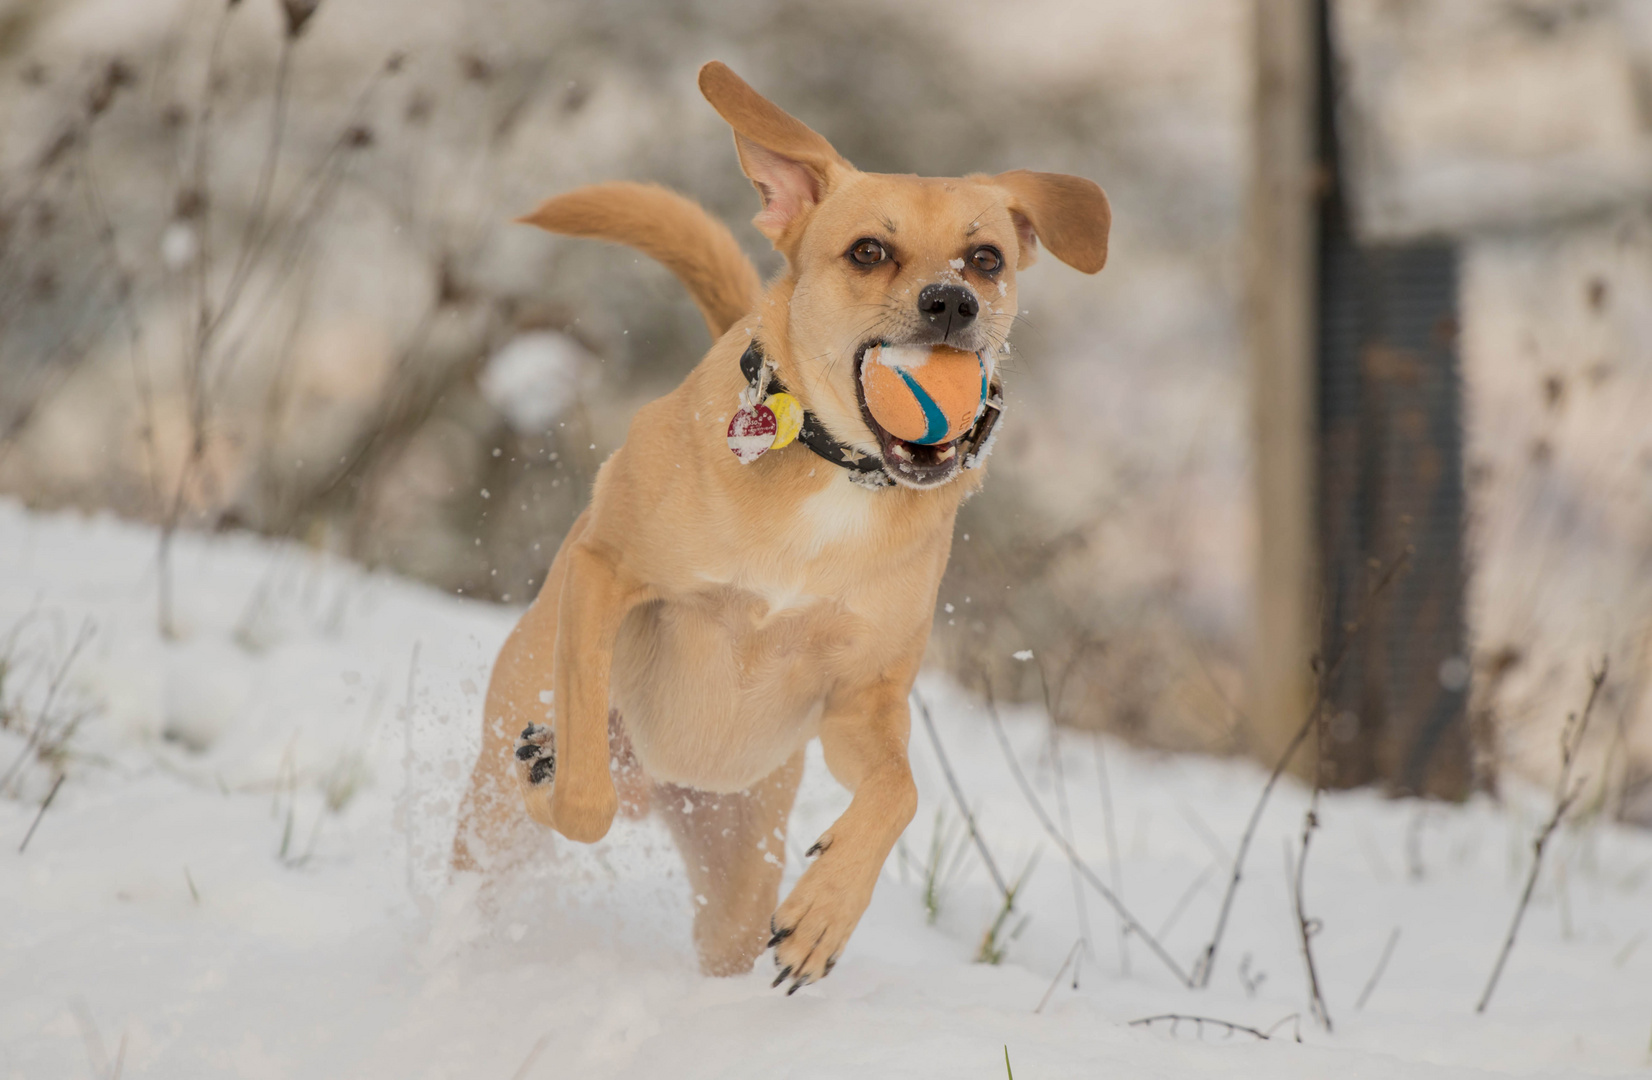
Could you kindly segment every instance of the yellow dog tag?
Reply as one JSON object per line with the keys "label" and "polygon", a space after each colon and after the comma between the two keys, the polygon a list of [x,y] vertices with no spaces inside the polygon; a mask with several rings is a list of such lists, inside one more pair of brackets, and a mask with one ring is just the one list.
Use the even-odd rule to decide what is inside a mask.
{"label": "yellow dog tag", "polygon": [[795,441],[800,431],[804,417],[804,410],[799,401],[791,394],[782,392],[771,395],[763,402],[772,412],[776,420],[777,429],[770,449],[780,449]]}

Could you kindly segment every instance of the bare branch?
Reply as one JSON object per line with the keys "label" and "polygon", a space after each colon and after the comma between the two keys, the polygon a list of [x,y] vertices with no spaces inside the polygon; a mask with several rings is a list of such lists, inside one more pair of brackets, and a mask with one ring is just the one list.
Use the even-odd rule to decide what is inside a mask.
{"label": "bare branch", "polygon": [[1277,761],[1254,806],[1239,845],[1211,939],[1194,969],[1195,986],[1202,988],[1208,986],[1242,875],[1248,851],[1273,790],[1315,725],[1324,706],[1329,685],[1349,653],[1350,647],[1365,627],[1376,601],[1409,562],[1414,550],[1408,546],[1385,570],[1373,587],[1356,619],[1351,623],[1335,657],[1328,666],[1321,665],[1316,682],[1315,696],[1301,725]]}
{"label": "bare branch", "polygon": [[1082,860],[1051,819],[1032,789],[1014,755],[1002,726],[989,680],[984,685],[988,714],[1006,761],[1023,794],[1046,832],[1062,851],[1086,882],[1110,905],[1131,931],[1139,937],[1184,986],[1192,988],[1194,984],[1183,970],[1149,931],[1128,910],[1114,893]]}
{"label": "bare branch", "polygon": [[1310,941],[1322,926],[1317,919],[1309,919],[1305,912],[1303,889],[1306,861],[1312,835],[1318,824],[1316,810],[1312,808],[1305,815],[1301,838],[1301,854],[1293,866],[1289,840],[1286,841],[1285,855],[1287,875],[1290,884],[1293,914],[1295,918],[1307,976],[1311,1012],[1315,1020],[1329,1033],[1334,1029],[1321,990]]}
{"label": "bare branch", "polygon": [[18,849],[20,855],[24,853],[38,826],[62,785],[65,779],[66,774],[60,773],[41,805]]}
{"label": "bare branch", "polygon": [[[1048,1002],[1053,994],[1066,970],[1073,962],[1079,950],[1085,944],[1084,940],[1081,936],[1075,942],[1053,978],[1051,984],[1035,1009],[1035,1014],[1039,1014]],[[1076,970],[1075,972],[1075,989],[1076,987]]]}
{"label": "bare branch", "polygon": [[1397,925],[1392,931],[1376,966],[1358,998],[1355,1005],[1356,1011],[1362,1010],[1381,977],[1385,971],[1401,933],[1401,928]]}
{"label": "bare branch", "polygon": [[1196,1034],[1202,1037],[1204,1025],[1210,1025],[1226,1031],[1230,1037],[1236,1034],[1244,1034],[1252,1036],[1260,1041],[1270,1041],[1271,1035],[1253,1027],[1215,1018],[1183,1014],[1169,1013],[1152,1016],[1130,1021],[1128,1026],[1137,1027],[1150,1027],[1159,1023],[1169,1023],[1172,1036],[1182,1023],[1193,1023],[1196,1027]]}
{"label": "bare branch", "polygon": [[[1059,688],[1053,698],[1042,658],[1034,658],[1045,702],[1048,725],[1049,749],[1056,790],[1058,811],[1063,834],[1070,842],[1073,834],[1059,734],[1059,714],[1062,696],[1072,667],[1077,657],[1076,651],[1063,670]],[[1093,941],[1082,883],[1075,869],[1071,869],[1071,883],[1081,935],[1086,953],[1093,955]]]}
{"label": "bare branch", "polygon": [[1484,1013],[1495,990],[1534,891],[1548,842],[1583,789],[1582,781],[1574,785],[1571,780],[1572,769],[1608,673],[1608,657],[1603,655],[1599,667],[1590,673],[1590,688],[1582,713],[1569,716],[1561,737],[1561,770],[1556,783],[1553,812],[1537,833],[1533,842],[1533,862],[1510,926],[1476,1010],[1477,1014]]}
{"label": "bare branch", "polygon": [[946,756],[926,702],[914,686],[911,693],[947,781],[973,841],[1003,899],[1009,902],[1013,893],[998,868],[977,828],[973,815],[966,803],[960,786]]}

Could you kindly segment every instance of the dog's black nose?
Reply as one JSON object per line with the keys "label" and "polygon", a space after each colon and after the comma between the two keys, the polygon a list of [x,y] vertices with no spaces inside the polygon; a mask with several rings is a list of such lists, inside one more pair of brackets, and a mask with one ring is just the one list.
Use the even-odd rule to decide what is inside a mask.
{"label": "dog's black nose", "polygon": [[918,300],[918,309],[931,325],[941,331],[943,335],[964,329],[972,323],[979,310],[979,300],[971,290],[957,285],[930,284],[921,290]]}

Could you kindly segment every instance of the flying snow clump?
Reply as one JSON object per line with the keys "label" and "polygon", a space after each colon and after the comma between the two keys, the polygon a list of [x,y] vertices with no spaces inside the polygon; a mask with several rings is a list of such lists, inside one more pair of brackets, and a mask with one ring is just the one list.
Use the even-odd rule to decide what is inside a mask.
{"label": "flying snow clump", "polygon": [[499,411],[519,434],[530,435],[545,432],[577,397],[579,377],[591,355],[569,335],[553,331],[533,331],[516,335],[490,359],[478,380],[485,399]]}

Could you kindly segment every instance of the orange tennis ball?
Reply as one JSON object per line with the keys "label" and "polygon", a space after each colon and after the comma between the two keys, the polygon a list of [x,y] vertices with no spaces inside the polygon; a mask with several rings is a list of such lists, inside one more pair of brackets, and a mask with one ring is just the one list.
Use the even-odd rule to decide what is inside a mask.
{"label": "orange tennis ball", "polygon": [[864,357],[861,376],[867,407],[879,424],[897,439],[928,446],[953,441],[967,432],[978,416],[985,397],[987,381],[984,363],[978,355],[944,346],[873,346]]}

